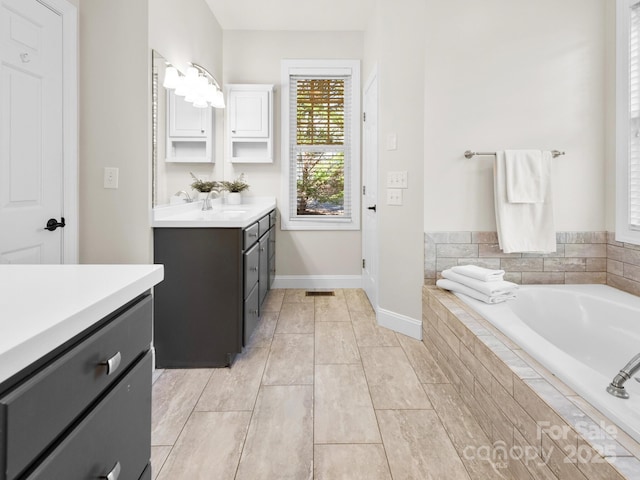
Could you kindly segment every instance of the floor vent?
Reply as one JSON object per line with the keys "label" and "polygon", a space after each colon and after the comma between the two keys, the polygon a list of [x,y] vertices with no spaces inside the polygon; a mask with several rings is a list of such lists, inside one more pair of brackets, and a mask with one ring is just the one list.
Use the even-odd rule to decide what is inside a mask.
{"label": "floor vent", "polygon": [[306,296],[310,297],[323,296],[335,296],[335,292],[333,291],[306,291]]}

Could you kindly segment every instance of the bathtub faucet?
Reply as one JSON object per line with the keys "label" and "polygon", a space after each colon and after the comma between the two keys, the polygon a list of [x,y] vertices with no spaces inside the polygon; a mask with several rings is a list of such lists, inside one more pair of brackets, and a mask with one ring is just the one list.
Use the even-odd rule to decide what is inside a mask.
{"label": "bathtub faucet", "polygon": [[628,399],[629,395],[624,388],[624,383],[632,377],[640,368],[640,353],[632,358],[615,377],[608,387],[606,389],[608,393],[619,398]]}

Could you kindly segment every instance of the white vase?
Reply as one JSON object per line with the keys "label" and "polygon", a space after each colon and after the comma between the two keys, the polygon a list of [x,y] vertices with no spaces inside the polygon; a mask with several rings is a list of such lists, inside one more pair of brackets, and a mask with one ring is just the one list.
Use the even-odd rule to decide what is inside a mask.
{"label": "white vase", "polygon": [[240,205],[242,201],[241,194],[240,192],[229,192],[227,198],[227,203],[231,205]]}

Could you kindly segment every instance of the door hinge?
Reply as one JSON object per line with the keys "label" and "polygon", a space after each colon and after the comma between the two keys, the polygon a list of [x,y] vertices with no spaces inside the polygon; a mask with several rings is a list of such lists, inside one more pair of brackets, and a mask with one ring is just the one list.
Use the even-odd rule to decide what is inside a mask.
{"label": "door hinge", "polygon": [[363,185],[362,190],[362,195],[366,195],[366,186]]}
{"label": "door hinge", "polygon": [[366,265],[366,260],[364,259],[362,259],[362,268],[364,269]]}
{"label": "door hinge", "polygon": [[363,112],[363,122],[366,122],[366,112]]}

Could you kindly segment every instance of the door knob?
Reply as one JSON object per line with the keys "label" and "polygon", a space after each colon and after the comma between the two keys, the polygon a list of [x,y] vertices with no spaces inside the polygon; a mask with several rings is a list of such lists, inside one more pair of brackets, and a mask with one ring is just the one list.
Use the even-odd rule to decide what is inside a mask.
{"label": "door knob", "polygon": [[375,213],[377,210],[377,205],[375,205],[367,207],[368,210],[373,210]]}
{"label": "door knob", "polygon": [[61,222],[59,222],[55,219],[53,218],[49,219],[46,225],[45,230],[54,231],[59,227],[64,228],[66,224],[65,221],[64,217],[61,217]]}

